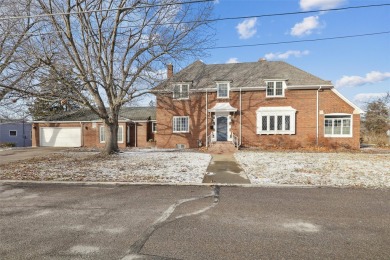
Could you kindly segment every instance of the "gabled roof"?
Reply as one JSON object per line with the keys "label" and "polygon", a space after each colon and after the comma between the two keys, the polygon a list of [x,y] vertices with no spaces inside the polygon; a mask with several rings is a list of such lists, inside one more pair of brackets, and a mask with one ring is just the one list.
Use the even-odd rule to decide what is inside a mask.
{"label": "gabled roof", "polygon": [[323,80],[313,75],[285,62],[279,61],[269,61],[261,60],[257,62],[242,63],[222,64],[210,64],[208,65],[200,61],[196,61],[176,74],[170,79],[156,87],[154,90],[163,90],[168,87],[173,82],[191,82],[191,89],[198,89],[215,88],[215,82],[222,81],[229,81],[232,89],[237,88],[251,88],[266,87],[266,80],[286,80],[287,87],[292,86],[332,86],[332,82]]}
{"label": "gabled roof", "polygon": [[[101,121],[101,118],[94,113],[88,109],[80,109],[80,110],[68,112],[69,113],[64,113],[60,115],[56,115],[40,119],[41,120],[35,120],[35,122],[59,121],[64,122],[80,122],[97,121]],[[156,120],[156,107],[122,107],[119,114],[119,120],[130,121]]]}

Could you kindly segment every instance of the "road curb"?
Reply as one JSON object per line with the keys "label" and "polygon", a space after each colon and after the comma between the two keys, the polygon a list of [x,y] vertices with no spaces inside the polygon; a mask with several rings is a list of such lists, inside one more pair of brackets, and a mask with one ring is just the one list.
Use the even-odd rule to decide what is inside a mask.
{"label": "road curb", "polygon": [[94,182],[72,181],[39,181],[17,180],[0,180],[0,184],[41,184],[64,185],[87,186],[196,186],[203,187],[201,186],[209,187],[217,185],[224,187],[242,187],[253,188],[257,187],[280,188],[322,188],[326,186],[304,185],[291,185],[287,184],[283,185],[279,184],[241,184],[219,183],[160,183],[144,182],[140,183],[126,182]]}

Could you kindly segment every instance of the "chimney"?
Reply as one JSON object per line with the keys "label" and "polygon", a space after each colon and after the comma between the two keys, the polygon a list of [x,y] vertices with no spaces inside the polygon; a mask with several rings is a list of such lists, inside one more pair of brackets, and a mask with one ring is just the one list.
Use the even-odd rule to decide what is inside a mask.
{"label": "chimney", "polygon": [[167,67],[167,78],[170,79],[173,77],[173,66],[172,64],[168,64]]}
{"label": "chimney", "polygon": [[267,60],[263,57],[264,58],[260,58],[259,61],[259,62],[263,62]]}

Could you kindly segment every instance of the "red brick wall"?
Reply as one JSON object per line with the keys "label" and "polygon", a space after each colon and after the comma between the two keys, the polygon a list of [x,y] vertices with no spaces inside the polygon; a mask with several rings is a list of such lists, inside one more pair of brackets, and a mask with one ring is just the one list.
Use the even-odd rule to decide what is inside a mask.
{"label": "red brick wall", "polygon": [[[200,139],[205,143],[205,128],[206,122],[205,93],[195,93],[190,95],[190,100],[174,100],[171,98],[172,94],[162,94],[157,97],[157,109],[156,113],[157,123],[157,132],[155,135],[158,147],[175,148],[177,144],[183,144],[187,147],[197,147],[197,140]],[[189,116],[189,133],[173,133],[172,128],[172,124],[173,116]]]}
{"label": "red brick wall", "polygon": [[[277,145],[294,146],[292,147],[315,145],[316,135],[316,104],[317,90],[285,90],[285,97],[281,98],[265,98],[265,91],[242,91],[242,145],[251,147],[260,146]],[[206,106],[205,101],[206,93],[191,93],[189,100],[173,100],[171,94],[161,94],[157,96],[157,129],[156,138],[158,147],[174,148],[178,144],[184,144],[188,147],[197,147],[197,140],[200,139],[205,145],[206,137],[206,133],[205,129],[206,121]],[[296,134],[292,135],[260,135],[256,134],[256,110],[260,107],[269,107],[272,106],[290,106],[297,110],[296,117]],[[330,90],[323,90],[319,92],[319,109],[323,114],[336,113],[342,113],[353,114],[354,109]],[[360,127],[360,115],[353,115],[353,137],[349,138],[324,138],[324,115],[319,115],[319,140],[321,144],[327,145],[336,144],[358,149],[360,135],[359,131]],[[212,108],[216,103],[223,102],[228,102],[234,107],[238,109],[233,115],[232,130],[235,135],[239,136],[239,127],[240,119],[239,114],[239,92],[230,92],[230,99],[217,99],[216,92],[208,93],[208,109]],[[190,132],[177,134],[172,132],[172,121],[173,116],[190,116]],[[207,118],[209,127],[211,123],[211,118]],[[208,134],[212,133],[209,128]]]}
{"label": "red brick wall", "polygon": [[148,136],[148,122],[138,122],[136,123],[137,131],[137,147],[145,147],[147,146]]}

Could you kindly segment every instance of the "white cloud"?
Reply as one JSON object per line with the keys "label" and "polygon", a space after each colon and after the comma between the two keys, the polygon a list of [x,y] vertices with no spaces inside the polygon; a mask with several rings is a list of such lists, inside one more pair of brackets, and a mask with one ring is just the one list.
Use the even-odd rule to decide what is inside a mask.
{"label": "white cloud", "polygon": [[326,9],[335,8],[341,5],[347,1],[343,0],[300,0],[300,5],[301,9],[305,11],[317,9]]}
{"label": "white cloud", "polygon": [[380,82],[386,80],[390,78],[390,72],[383,72],[373,71],[368,73],[367,73],[365,77],[357,76],[344,76],[340,79],[336,81],[336,87],[352,87],[375,83]]}
{"label": "white cloud", "polygon": [[238,61],[239,63],[238,58],[231,58],[227,60],[226,63],[238,63]]}
{"label": "white cloud", "polygon": [[387,93],[362,93],[355,95],[354,100],[354,101],[360,103],[365,103],[375,99],[381,98],[387,95],[385,94]]}
{"label": "white cloud", "polygon": [[220,0],[214,0],[214,4],[219,4],[220,2]]}
{"label": "white cloud", "polygon": [[307,50],[302,51],[294,50],[289,50],[283,53],[279,52],[275,53],[269,53],[265,54],[265,58],[268,60],[269,60],[288,59],[290,56],[297,57],[301,57],[309,54],[310,52]]}
{"label": "white cloud", "polygon": [[310,35],[313,31],[315,29],[320,27],[319,18],[318,16],[310,16],[305,18],[304,18],[302,22],[295,24],[293,28],[291,28],[291,30],[290,34],[294,36]]}
{"label": "white cloud", "polygon": [[245,19],[243,22],[239,23],[236,27],[240,39],[248,39],[252,37],[256,34],[257,31],[255,27],[257,22],[257,18],[248,18],[250,19]]}

